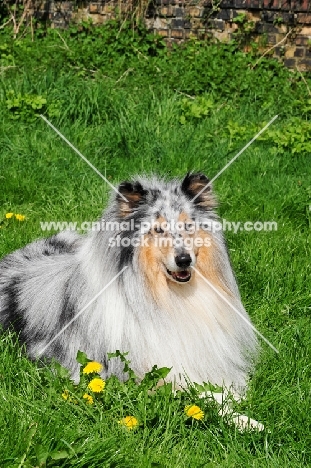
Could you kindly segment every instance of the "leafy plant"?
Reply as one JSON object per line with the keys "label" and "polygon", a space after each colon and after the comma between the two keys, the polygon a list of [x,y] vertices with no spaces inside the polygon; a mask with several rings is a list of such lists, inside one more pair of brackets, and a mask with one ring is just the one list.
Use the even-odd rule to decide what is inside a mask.
{"label": "leafy plant", "polygon": [[0,66],[6,67],[4,66],[10,66],[14,65],[14,58],[11,49],[10,45],[7,43],[3,43],[5,44],[0,44]]}
{"label": "leafy plant", "polygon": [[34,121],[39,114],[47,112],[50,117],[56,117],[60,115],[59,102],[52,102],[48,103],[46,98],[40,95],[15,93],[14,90],[8,90],[7,92],[6,107],[10,114],[10,118],[14,120],[22,119],[29,121]]}
{"label": "leafy plant", "polygon": [[298,154],[311,154],[311,121],[304,121],[298,118],[292,118],[286,122],[278,129],[269,129],[266,134],[262,138],[263,140],[270,141],[277,147],[279,153],[283,153],[286,151],[290,151],[293,155]]}
{"label": "leafy plant", "polygon": [[212,96],[199,96],[193,99],[186,98],[182,99],[180,105],[182,113],[179,120],[183,125],[187,122],[195,120],[199,120],[209,115],[212,109],[215,108],[215,103]]}
{"label": "leafy plant", "polygon": [[[159,395],[165,395],[168,400],[178,406],[182,405],[187,401],[198,400],[199,391],[203,389],[208,390],[215,388],[207,384],[196,389],[195,385],[189,384],[189,390],[182,392],[172,392],[172,383],[166,383],[165,380],[171,369],[166,367],[158,368],[155,364],[150,371],[146,372],[142,379],[138,379],[131,367],[130,362],[127,358],[127,353],[122,353],[118,351],[108,354],[108,359],[119,359],[123,364],[123,370],[125,378],[124,382],[119,380],[113,375],[105,381],[98,377],[102,364],[89,360],[85,353],[79,351],[77,357],[77,361],[81,364],[80,381],[78,385],[74,385],[66,380],[62,380],[66,386],[64,390],[63,397],[66,401],[76,404],[85,398],[86,402],[85,404],[91,407],[95,404],[99,405],[105,411],[109,411],[112,415],[119,411],[119,418],[124,414],[130,414],[142,424],[148,425],[155,422],[155,418],[159,419]],[[122,403],[121,407],[114,409],[116,394]],[[181,415],[183,411],[183,406],[180,409]],[[60,371],[60,366],[58,365],[58,374]]]}
{"label": "leafy plant", "polygon": [[238,42],[239,46],[245,46],[250,41],[251,35],[254,31],[255,27],[255,22],[253,21],[249,21],[246,13],[239,13],[233,18],[232,22],[238,25],[239,26],[238,30],[234,32],[234,36],[236,41]]}
{"label": "leafy plant", "polygon": [[284,23],[284,20],[282,16],[275,16],[273,22],[273,24],[278,26]]}

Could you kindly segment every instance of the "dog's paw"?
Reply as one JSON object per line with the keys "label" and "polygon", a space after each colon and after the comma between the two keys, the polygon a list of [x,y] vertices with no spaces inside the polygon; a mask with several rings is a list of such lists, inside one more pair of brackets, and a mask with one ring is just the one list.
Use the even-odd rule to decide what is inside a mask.
{"label": "dog's paw", "polygon": [[232,422],[240,432],[248,431],[252,431],[252,430],[260,432],[264,430],[264,425],[261,423],[245,415],[238,414],[234,414],[231,420]]}
{"label": "dog's paw", "polygon": [[[260,432],[265,429],[263,424],[247,416],[238,413],[234,413],[232,407],[232,399],[228,398],[228,394],[222,393],[216,393],[207,391],[200,394],[200,398],[209,398],[216,402],[219,407],[218,414],[223,417],[225,417],[228,422],[235,425],[237,429],[241,432],[250,431],[256,431]],[[234,400],[239,402],[241,399],[238,395],[234,395]]]}

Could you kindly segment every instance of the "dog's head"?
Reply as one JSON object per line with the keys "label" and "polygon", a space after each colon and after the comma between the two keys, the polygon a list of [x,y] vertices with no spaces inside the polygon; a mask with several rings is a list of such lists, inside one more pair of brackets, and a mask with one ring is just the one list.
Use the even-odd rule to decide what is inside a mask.
{"label": "dog's head", "polygon": [[188,173],[182,181],[175,180],[168,182],[154,178],[138,178],[134,181],[121,183],[118,188],[117,201],[117,215],[119,222],[130,228],[121,231],[120,252],[120,259],[125,263],[135,256],[135,252],[141,267],[150,279],[157,280],[162,276],[162,281],[184,284],[190,282],[193,275],[192,267],[200,267],[200,262],[205,265],[210,256],[213,243],[211,227],[216,218],[214,211],[216,201],[208,178],[201,173]]}

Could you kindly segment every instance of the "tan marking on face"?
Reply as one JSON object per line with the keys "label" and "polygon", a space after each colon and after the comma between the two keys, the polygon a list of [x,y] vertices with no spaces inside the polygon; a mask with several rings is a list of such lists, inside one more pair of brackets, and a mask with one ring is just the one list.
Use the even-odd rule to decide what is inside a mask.
{"label": "tan marking on face", "polygon": [[182,222],[186,223],[187,222],[191,222],[191,220],[187,214],[186,212],[182,212],[182,214],[181,212],[178,218],[178,222]]}
{"label": "tan marking on face", "polygon": [[[166,264],[166,260],[170,254],[174,254],[174,249],[171,235],[169,229],[168,229],[164,229],[164,233],[157,233],[153,228],[152,230],[150,241],[153,245],[155,252],[157,249],[156,255],[159,260],[162,264]],[[154,228],[161,227],[165,228],[165,226],[169,227],[169,222],[162,216],[157,218],[154,224]]]}
{"label": "tan marking on face", "polygon": [[[189,225],[195,225],[195,222],[189,217],[187,213],[183,212],[179,215],[178,219],[178,223],[183,223],[184,225],[188,224]],[[188,234],[192,233],[192,229],[189,233],[189,231],[186,231],[187,234],[190,235]]]}
{"label": "tan marking on face", "polygon": [[215,286],[219,288],[227,294],[231,296],[232,295],[230,291],[226,286],[224,278],[216,260],[218,254],[216,246],[212,236],[204,231],[205,230],[200,229],[197,233],[196,237],[202,239],[203,243],[202,247],[197,247],[195,253],[197,258],[197,262],[196,267],[205,278],[209,281]]}
{"label": "tan marking on face", "polygon": [[[140,249],[139,260],[143,269],[149,289],[155,299],[159,301],[159,297],[164,297],[165,293],[171,285],[176,283],[180,287],[185,288],[185,283],[179,284],[167,273],[166,269],[175,257],[176,252],[175,250],[174,239],[169,229],[165,230],[165,226],[170,226],[171,221],[167,221],[162,215],[154,221],[154,224],[149,233],[144,237],[148,239],[148,245],[142,245]],[[183,225],[177,230],[184,240],[194,237],[195,233],[194,230],[190,232],[184,230]],[[195,223],[184,211],[179,215],[177,223]],[[192,241],[189,247],[185,243],[185,248],[189,251],[194,252]],[[156,227],[164,227],[164,232],[156,233]]]}
{"label": "tan marking on face", "polygon": [[[179,234],[184,238],[182,239],[193,238],[195,235],[195,221],[190,218],[186,212],[182,212],[179,216],[178,219],[178,223],[182,223],[184,225],[183,228],[178,230]],[[185,246],[188,250],[193,250],[194,252],[194,248],[187,247]],[[186,225],[190,225],[188,229],[186,229]]]}
{"label": "tan marking on face", "polygon": [[147,246],[143,245],[140,247],[139,258],[139,262],[146,278],[147,286],[153,297],[156,302],[158,302],[158,298],[167,290],[167,282],[165,274],[161,263],[162,253],[155,245],[152,240],[152,236],[146,235],[148,239]]}
{"label": "tan marking on face", "polygon": [[166,226],[167,224],[167,220],[162,216],[161,216],[157,218],[154,223],[153,228]]}
{"label": "tan marking on face", "polygon": [[166,283],[166,279],[163,270],[162,263],[165,256],[169,254],[169,247],[159,245],[158,243],[159,239],[168,238],[169,234],[166,230],[164,233],[156,233],[155,228],[167,225],[166,217],[160,216],[155,220],[150,232],[143,237],[148,239],[147,246],[141,245],[139,258],[146,276],[150,289],[154,295],[159,287],[163,287]]}

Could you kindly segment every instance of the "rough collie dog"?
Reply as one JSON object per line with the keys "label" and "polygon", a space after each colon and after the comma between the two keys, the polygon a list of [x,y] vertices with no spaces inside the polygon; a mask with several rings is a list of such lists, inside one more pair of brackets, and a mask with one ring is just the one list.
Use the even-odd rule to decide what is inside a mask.
{"label": "rough collie dog", "polygon": [[256,351],[257,343],[249,318],[242,304],[221,230],[212,228],[217,220],[214,210],[216,202],[206,176],[199,174],[189,174],[181,181],[139,177],[132,181],[121,183],[109,206],[98,223],[98,228],[83,237],[74,232],[62,232],[47,239],[38,240],[7,256],[0,263],[0,321],[5,328],[13,325],[31,358],[55,358],[64,366],[70,369],[74,378],[79,376],[79,366],[76,361],[77,350],[82,350],[91,358],[104,364],[104,377],[114,374],[122,378],[122,364],[116,359],[107,361],[107,353],[117,351],[128,352],[133,370],[140,378],[155,364],[172,368],[166,379],[183,386],[187,380],[199,383],[206,382],[235,389],[239,393],[243,393]]}

